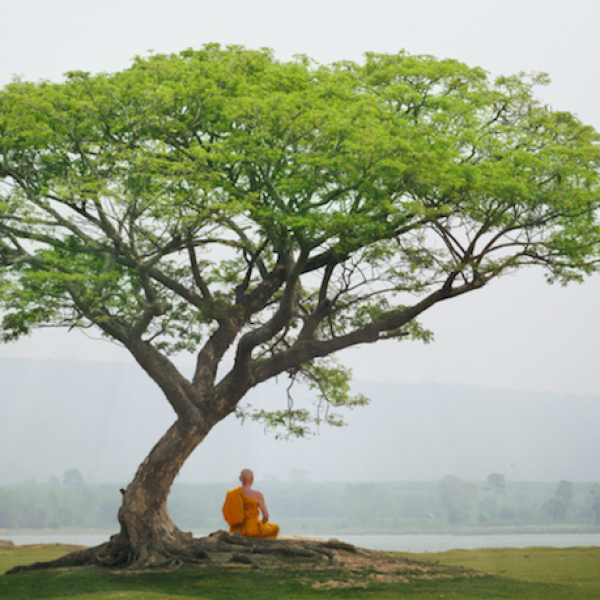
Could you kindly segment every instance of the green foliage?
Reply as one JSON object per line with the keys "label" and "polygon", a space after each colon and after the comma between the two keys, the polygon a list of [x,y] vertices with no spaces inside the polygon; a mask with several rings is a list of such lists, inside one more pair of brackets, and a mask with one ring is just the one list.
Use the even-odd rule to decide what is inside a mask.
{"label": "green foliage", "polygon": [[592,489],[591,492],[593,499],[591,509],[595,517],[596,523],[600,523],[600,486],[597,484],[595,484]]}
{"label": "green foliage", "polygon": [[442,504],[448,515],[448,523],[453,524],[467,521],[476,501],[477,495],[477,489],[472,483],[468,483],[453,475],[448,475],[441,480],[438,486],[438,493]]}
{"label": "green foliage", "polygon": [[543,507],[544,511],[555,521],[564,521],[567,517],[569,509],[573,502],[574,498],[573,483],[562,479],[558,484],[556,491],[553,497],[546,502]]}
{"label": "green foliage", "polygon": [[[341,424],[341,418],[322,407],[361,404],[346,392],[347,373],[320,361],[345,347],[387,339],[432,339],[415,319],[435,303],[479,288],[494,278],[529,264],[544,268],[550,281],[578,280],[595,269],[598,240],[599,134],[569,113],[549,111],[533,94],[533,86],[548,83],[544,75],[489,78],[484,71],[453,61],[406,54],[367,54],[364,64],[343,61],[326,67],[302,57],[282,63],[269,51],[208,45],[199,50],[137,58],[129,69],[113,74],[69,73],[65,84],[14,82],[0,92],[0,339],[10,342],[42,326],[93,327],[127,347],[147,370],[153,357],[184,351],[199,353],[195,392],[236,401],[255,384],[283,373],[308,381],[316,393],[316,415],[291,409],[251,415],[292,435],[303,435],[322,422]],[[203,402],[190,396],[186,410],[161,371],[153,374],[180,416]],[[235,365],[220,387],[215,382],[216,367],[229,347],[236,349]]]}
{"label": "green foliage", "polygon": [[116,516],[120,500],[118,486],[112,485],[101,486],[65,485],[56,486],[50,485],[23,486],[0,488],[0,529],[40,529],[53,530],[73,528],[117,528]]}
{"label": "green foliage", "polygon": [[544,504],[543,508],[546,513],[555,521],[565,521],[567,514],[567,506],[563,499],[555,496],[551,498]]}
{"label": "green foliage", "polygon": [[70,469],[64,473],[64,478],[63,483],[64,485],[73,486],[79,487],[84,485],[84,481],[82,476],[78,469]]}
{"label": "green foliage", "polygon": [[566,506],[569,506],[572,502],[574,498],[573,483],[565,480],[561,480],[558,484],[556,492],[556,497],[562,499]]}
{"label": "green foliage", "polygon": [[495,513],[497,506],[498,500],[498,496],[505,493],[505,489],[506,483],[504,474],[492,473],[487,476],[487,482],[488,486],[485,491],[492,491],[493,501],[492,511]]}
{"label": "green foliage", "polygon": [[[255,421],[262,422],[267,430],[282,430],[286,433],[277,437],[305,437],[311,433],[310,425],[314,424],[317,428],[324,423],[331,426],[341,426],[346,425],[340,414],[332,412],[331,408],[340,407],[353,408],[357,406],[363,406],[369,404],[369,399],[362,394],[350,395],[351,370],[337,364],[332,360],[322,359],[301,365],[290,373],[290,383],[287,390],[288,406],[286,410],[271,411],[251,409],[250,407],[236,407],[236,414],[240,419],[250,418]],[[316,392],[314,403],[314,411],[303,409],[295,409],[292,388],[296,382],[305,383],[309,390]]]}

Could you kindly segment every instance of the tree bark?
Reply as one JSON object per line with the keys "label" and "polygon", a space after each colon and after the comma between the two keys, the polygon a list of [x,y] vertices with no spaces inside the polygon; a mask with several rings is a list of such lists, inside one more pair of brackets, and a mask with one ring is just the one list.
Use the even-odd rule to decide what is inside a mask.
{"label": "tree bark", "polygon": [[180,419],[175,422],[157,444],[139,467],[135,477],[126,490],[122,490],[123,502],[118,514],[121,529],[119,534],[112,538],[105,556],[106,561],[115,564],[125,562],[134,566],[154,566],[171,560],[173,549],[182,547],[192,534],[185,534],[178,529],[168,514],[167,499],[172,483],[185,461],[207,434],[209,430],[203,431],[199,426],[186,424]]}

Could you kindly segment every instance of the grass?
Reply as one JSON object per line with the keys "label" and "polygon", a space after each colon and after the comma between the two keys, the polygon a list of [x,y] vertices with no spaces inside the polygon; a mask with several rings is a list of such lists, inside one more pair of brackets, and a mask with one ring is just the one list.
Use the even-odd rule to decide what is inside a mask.
{"label": "grass", "polygon": [[400,554],[416,559],[469,568],[493,573],[504,577],[527,582],[542,582],[570,588],[574,598],[600,598],[600,547],[553,548],[544,547],[520,548],[491,548],[472,550],[455,550],[439,553],[415,554]]}
{"label": "grass", "polygon": [[[93,568],[63,569],[0,577],[0,596],[3,600],[48,599],[61,600],[99,600],[108,599],[133,600],[177,600],[192,598],[203,600],[228,600],[240,598],[252,600],[363,598],[367,600],[384,600],[400,598],[408,600],[496,600],[504,599],[551,600],[597,600],[600,596],[600,548],[529,548],[515,549],[458,550],[433,554],[401,554],[410,558],[452,566],[450,579],[416,580],[406,583],[377,582],[367,573],[361,573],[352,587],[330,587],[315,589],[311,585],[344,585],[348,583],[348,574],[340,570],[320,570],[306,564],[289,564],[282,568],[254,570],[240,567],[205,567],[185,566],[174,572],[119,573]],[[66,552],[63,546],[54,545],[41,548],[0,548],[0,573],[15,565],[53,559]],[[491,573],[483,577],[471,578],[464,568],[482,570]]]}

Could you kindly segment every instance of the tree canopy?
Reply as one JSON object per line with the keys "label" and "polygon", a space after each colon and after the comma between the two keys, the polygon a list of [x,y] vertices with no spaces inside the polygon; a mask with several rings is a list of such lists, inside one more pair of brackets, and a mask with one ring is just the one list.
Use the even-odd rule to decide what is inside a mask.
{"label": "tree canopy", "polygon": [[[365,402],[349,394],[349,372],[329,359],[337,350],[388,339],[429,339],[431,335],[415,319],[437,303],[480,288],[495,278],[530,264],[542,267],[551,281],[569,282],[595,270],[599,236],[597,219],[600,154],[598,134],[571,114],[551,110],[534,97],[533,87],[548,82],[544,75],[489,78],[485,71],[454,61],[406,54],[367,54],[363,64],[345,61],[326,66],[302,56],[288,62],[278,61],[270,51],[208,45],[200,50],[136,58],[128,70],[112,74],[67,73],[64,83],[15,81],[0,92],[0,295],[2,341],[13,341],[39,327],[98,328],[105,336],[125,346],[161,388],[177,415],[176,423],[151,453],[126,493],[121,515],[132,545],[139,550],[140,505],[164,512],[162,536],[174,534],[166,514],[166,494],[181,465],[214,424],[235,410],[248,389],[282,373],[307,383],[316,393],[316,413],[285,405],[278,411],[239,411],[293,435],[304,435],[313,421],[341,422],[328,408]],[[197,366],[191,381],[179,373],[169,356],[182,350],[196,353]],[[216,375],[229,350],[234,358]]]}
{"label": "tree canopy", "polygon": [[[64,84],[12,82],[0,95],[1,175],[0,213],[3,341],[14,340],[39,326],[96,327],[140,357],[139,345],[164,355],[183,350],[199,352],[194,385],[209,390],[225,350],[238,341],[232,374],[249,376],[253,385],[283,372],[309,380],[333,404],[347,401],[346,373],[322,359],[350,345],[392,338],[430,338],[413,319],[434,303],[481,287],[493,278],[528,264],[542,265],[552,280],[567,281],[591,270],[597,241],[598,135],[570,114],[550,110],[533,97],[532,86],[546,83],[544,75],[489,78],[483,70],[427,56],[367,54],[363,65],[346,61],[323,67],[302,56],[290,62],[278,62],[270,51],[208,45],[200,50],[135,59],[132,67],[117,74],[68,73]],[[178,415],[186,411],[185,402],[174,402]],[[269,417],[283,423],[285,411]]]}

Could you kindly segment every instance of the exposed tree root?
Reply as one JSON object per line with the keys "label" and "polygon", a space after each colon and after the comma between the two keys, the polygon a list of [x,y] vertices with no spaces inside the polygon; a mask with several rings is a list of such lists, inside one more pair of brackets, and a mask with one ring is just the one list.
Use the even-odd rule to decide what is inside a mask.
{"label": "exposed tree root", "polygon": [[137,553],[118,535],[113,536],[110,541],[98,546],[72,552],[56,560],[15,567],[5,573],[12,574],[35,570],[77,566],[94,565],[121,569],[176,568],[185,563],[210,563],[214,564],[237,563],[249,564],[254,568],[260,568],[260,559],[280,560],[286,558],[306,558],[326,561],[330,566],[342,566],[339,550],[357,554],[376,554],[371,552],[337,540],[320,541],[304,539],[279,539],[275,540],[248,538],[220,530],[203,538],[194,538],[189,534],[184,534],[175,545],[164,546],[159,549],[144,544]]}

